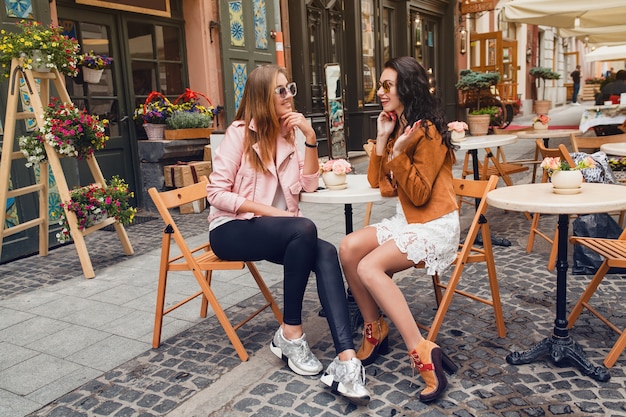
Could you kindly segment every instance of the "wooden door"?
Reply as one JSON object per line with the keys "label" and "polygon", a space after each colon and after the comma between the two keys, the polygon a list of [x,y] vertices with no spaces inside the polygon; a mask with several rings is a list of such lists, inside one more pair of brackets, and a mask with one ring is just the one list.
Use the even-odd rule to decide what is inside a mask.
{"label": "wooden door", "polygon": [[225,114],[226,124],[229,125],[233,120],[241,99],[248,73],[259,65],[276,62],[275,53],[275,42],[270,33],[271,28],[275,28],[273,0],[220,0],[220,38],[221,44],[223,80],[225,95]]}

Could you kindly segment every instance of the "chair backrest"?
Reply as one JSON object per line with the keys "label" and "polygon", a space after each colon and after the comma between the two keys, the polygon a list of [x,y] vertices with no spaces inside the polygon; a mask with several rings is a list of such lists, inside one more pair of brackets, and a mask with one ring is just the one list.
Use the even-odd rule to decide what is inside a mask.
{"label": "chair backrest", "polygon": [[[536,139],[536,146],[540,153],[542,159],[548,157],[554,158],[555,157],[559,157],[563,161],[567,162],[571,167],[576,165],[575,164],[570,154],[565,145],[561,144],[556,148],[547,148],[545,147],[542,139]],[[542,182],[544,183],[548,181],[548,174],[546,170],[544,170],[542,178]]]}
{"label": "chair backrest", "polygon": [[372,139],[368,139],[367,143],[364,144],[363,147],[368,157],[370,157],[372,152],[374,149],[376,142],[376,140]]}
{"label": "chair backrest", "polygon": [[572,147],[573,152],[580,152],[593,153],[599,150],[602,144],[609,143],[626,142],[626,133],[622,134],[603,136],[593,136],[589,137],[581,136],[573,135],[575,134],[570,135],[571,149]]}

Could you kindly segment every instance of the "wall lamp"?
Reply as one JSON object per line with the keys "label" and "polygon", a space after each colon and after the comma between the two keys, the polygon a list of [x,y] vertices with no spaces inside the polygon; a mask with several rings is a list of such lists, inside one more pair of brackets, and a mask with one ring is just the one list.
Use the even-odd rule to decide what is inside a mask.
{"label": "wall lamp", "polygon": [[460,53],[464,55],[466,53],[467,33],[465,27],[462,27],[460,31]]}

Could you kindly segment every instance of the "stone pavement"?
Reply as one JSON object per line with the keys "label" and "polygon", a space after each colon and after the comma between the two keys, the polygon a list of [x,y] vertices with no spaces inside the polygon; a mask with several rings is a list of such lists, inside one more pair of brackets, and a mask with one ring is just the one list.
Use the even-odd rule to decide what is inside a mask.
{"label": "stone pavement", "polygon": [[[418,375],[413,379],[404,346],[393,324],[390,330],[390,353],[367,368],[367,384],[374,397],[367,407],[356,407],[329,392],[316,377],[298,377],[269,352],[268,345],[277,326],[271,312],[266,312],[237,331],[251,357],[242,364],[215,318],[199,319],[199,303],[191,303],[166,317],[163,342],[159,349],[150,349],[162,222],[158,218],[127,228],[136,254],[126,258],[113,232],[99,231],[89,236],[87,243],[97,278],[85,280],[72,244],[54,250],[46,257],[32,257],[0,265],[0,416],[337,416],[341,415],[360,416],[547,416],[551,415],[614,416],[626,415],[626,355],[610,370],[612,380],[602,384],[569,367],[558,367],[546,358],[529,365],[509,366],[504,359],[508,351],[525,349],[550,334],[554,317],[554,273],[546,270],[547,246],[538,241],[530,254],[524,252],[529,223],[522,214],[489,208],[488,218],[495,235],[511,239],[511,247],[494,247],[507,333],[505,338],[497,338],[491,308],[458,296],[454,299],[437,341],[460,367],[443,398],[428,406],[417,401],[416,393],[424,387]],[[263,301],[245,272],[214,275],[214,286],[233,321],[258,307]],[[313,351],[326,366],[335,355],[325,319],[318,316],[319,304],[312,276],[305,299],[304,325]],[[618,336],[590,314],[584,312],[571,333],[598,366]],[[418,320],[429,323],[435,308],[431,279],[420,270],[408,270],[394,277],[404,291]],[[343,235],[343,207],[302,203],[303,212],[317,223],[321,237],[337,244]],[[626,275],[614,275],[600,290],[604,301],[599,306],[622,328],[626,327],[622,304],[626,294]],[[178,216],[183,232],[199,242],[206,237],[206,214]],[[262,262],[258,267],[278,300],[282,303],[281,273],[277,266]],[[468,266],[461,285],[487,293],[484,267]],[[568,282],[569,310],[589,280],[588,276],[571,276]],[[172,296],[194,292],[194,278],[170,279]],[[521,141],[506,148],[509,159],[532,155],[531,141]],[[374,204],[372,223],[394,212],[393,201]],[[354,227],[362,223],[364,205],[354,205]],[[351,158],[358,173],[364,173],[364,157]],[[554,227],[554,216],[541,216],[546,228]],[[514,176],[516,181],[529,182],[529,173]],[[464,220],[471,216],[471,207],[464,206]]]}

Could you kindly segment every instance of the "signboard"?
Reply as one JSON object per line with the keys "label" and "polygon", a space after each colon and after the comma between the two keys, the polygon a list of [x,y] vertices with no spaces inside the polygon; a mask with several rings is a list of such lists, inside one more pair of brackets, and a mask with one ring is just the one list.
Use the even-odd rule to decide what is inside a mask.
{"label": "signboard", "polygon": [[152,0],[148,1],[142,0],[76,0],[76,4],[82,4],[105,8],[129,11],[137,13],[147,14],[165,17],[171,17],[170,0]]}
{"label": "signboard", "polygon": [[497,0],[463,0],[461,4],[461,14],[465,14],[472,13],[495,10]]}

